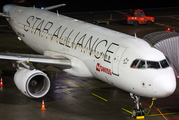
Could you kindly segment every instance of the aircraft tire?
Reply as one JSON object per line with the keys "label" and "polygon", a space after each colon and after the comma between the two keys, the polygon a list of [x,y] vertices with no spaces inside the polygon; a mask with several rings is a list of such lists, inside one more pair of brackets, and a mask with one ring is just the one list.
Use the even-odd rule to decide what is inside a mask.
{"label": "aircraft tire", "polygon": [[137,111],[137,109],[135,108],[133,108],[132,113],[133,117],[136,118],[138,114]]}

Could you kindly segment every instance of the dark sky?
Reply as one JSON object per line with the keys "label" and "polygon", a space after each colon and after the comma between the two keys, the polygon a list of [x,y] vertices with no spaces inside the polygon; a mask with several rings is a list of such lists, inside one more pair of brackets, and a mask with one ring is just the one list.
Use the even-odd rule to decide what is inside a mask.
{"label": "dark sky", "polygon": [[[139,9],[150,8],[167,7],[179,7],[179,1],[177,0],[172,0],[168,1],[164,0],[154,0],[156,1],[150,0],[145,1],[137,0],[99,0],[61,0],[28,0],[28,1],[32,7],[34,5],[37,7],[39,7],[53,5],[62,3],[66,3],[67,4],[65,7],[58,9],[62,12],[60,13],[69,12],[82,12],[97,11],[114,10],[120,10],[134,8],[141,8]],[[17,0],[1,0],[0,3],[0,11],[2,11],[2,6],[6,4],[12,3],[12,1],[19,1]],[[18,0],[20,1],[22,0]]]}

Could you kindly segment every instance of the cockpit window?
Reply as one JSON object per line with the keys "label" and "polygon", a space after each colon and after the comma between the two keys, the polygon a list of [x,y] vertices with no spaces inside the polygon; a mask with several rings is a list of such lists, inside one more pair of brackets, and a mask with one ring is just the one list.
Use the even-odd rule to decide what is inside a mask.
{"label": "cockpit window", "polygon": [[156,69],[160,68],[159,62],[149,61],[147,61],[147,68],[156,68]]}
{"label": "cockpit window", "polygon": [[165,68],[169,66],[168,62],[166,60],[162,60],[161,62],[160,60],[160,63],[163,69],[164,68]]}
{"label": "cockpit window", "polygon": [[138,68],[146,68],[145,61],[141,60],[137,67]]}
{"label": "cockpit window", "polygon": [[140,60],[134,60],[132,64],[131,65],[132,68],[135,68],[137,65],[139,61]]}
{"label": "cockpit window", "polygon": [[131,65],[131,68],[140,68],[138,69],[143,68],[155,68],[153,69],[165,68],[169,66],[168,62],[165,60],[165,59],[159,62],[157,61],[148,61],[136,59],[136,61],[135,59]]}

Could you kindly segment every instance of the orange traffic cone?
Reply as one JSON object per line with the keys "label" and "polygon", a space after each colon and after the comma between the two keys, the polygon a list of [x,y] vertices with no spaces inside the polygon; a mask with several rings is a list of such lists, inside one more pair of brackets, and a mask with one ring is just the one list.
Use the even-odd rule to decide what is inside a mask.
{"label": "orange traffic cone", "polygon": [[42,100],[42,105],[41,110],[46,110],[44,102],[44,100]]}
{"label": "orange traffic cone", "polygon": [[4,86],[3,83],[2,77],[1,76],[0,85],[0,86]]}

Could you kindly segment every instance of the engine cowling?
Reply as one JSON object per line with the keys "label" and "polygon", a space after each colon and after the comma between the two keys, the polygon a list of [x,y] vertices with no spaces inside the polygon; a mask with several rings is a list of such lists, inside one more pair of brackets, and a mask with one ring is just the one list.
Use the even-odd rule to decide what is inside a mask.
{"label": "engine cowling", "polygon": [[32,98],[39,98],[44,96],[45,95],[46,95],[50,88],[50,81],[46,74],[41,71],[35,69],[33,70],[24,69],[20,69],[15,73],[14,77],[14,81],[18,89],[25,95]]}

